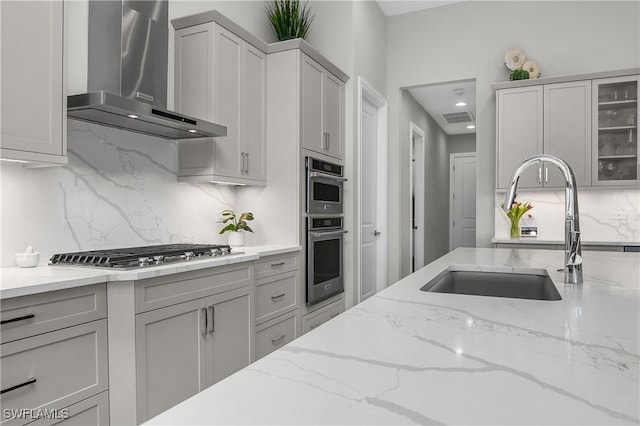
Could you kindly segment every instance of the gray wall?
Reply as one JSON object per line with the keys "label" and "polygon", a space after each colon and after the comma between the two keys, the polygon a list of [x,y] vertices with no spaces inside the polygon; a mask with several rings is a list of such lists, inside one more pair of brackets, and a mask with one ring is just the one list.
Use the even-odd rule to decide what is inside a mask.
{"label": "gray wall", "polygon": [[472,1],[434,8],[419,12],[391,17],[387,21],[389,128],[389,167],[390,175],[389,223],[397,226],[396,237],[389,242],[389,279],[392,283],[408,272],[409,259],[403,256],[409,243],[409,234],[399,227],[407,217],[404,207],[409,204],[408,195],[400,189],[408,187],[409,172],[405,165],[409,155],[409,147],[402,135],[400,88],[417,85],[475,78],[477,87],[477,162],[483,165],[477,171],[477,247],[489,247],[494,232],[495,144],[495,99],[491,83],[508,80],[508,74],[503,64],[505,50],[518,46],[541,66],[543,76],[556,76],[639,67],[640,14],[638,2],[589,1],[585,2],[494,2]]}
{"label": "gray wall", "polygon": [[[449,242],[449,203],[448,199],[449,193],[448,181],[449,177],[449,155],[447,143],[447,136],[436,122],[415,100],[407,90],[401,90],[400,128],[400,140],[409,143],[410,133],[409,129],[412,122],[425,132],[425,178],[424,191],[425,209],[424,222],[422,226],[418,224],[419,229],[424,229],[425,245],[424,262],[427,264],[448,252]],[[410,204],[406,203],[406,208],[401,209],[403,213],[401,221],[404,225],[402,230],[407,232],[407,238],[410,231],[409,226],[411,218]],[[402,259],[411,259],[411,247],[407,244],[402,246]],[[403,195],[409,200],[409,193],[410,183],[403,187]],[[409,170],[409,157],[407,156],[404,168]],[[405,274],[409,272],[410,265],[406,264]]]}
{"label": "gray wall", "polygon": [[457,153],[476,152],[476,137],[475,133],[471,134],[447,135],[447,141],[448,149],[449,153]]}

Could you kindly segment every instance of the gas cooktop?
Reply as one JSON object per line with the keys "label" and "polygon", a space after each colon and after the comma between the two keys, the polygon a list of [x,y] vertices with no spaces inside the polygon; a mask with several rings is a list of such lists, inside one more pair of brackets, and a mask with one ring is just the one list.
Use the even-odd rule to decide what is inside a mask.
{"label": "gas cooktop", "polygon": [[232,254],[241,254],[242,252],[231,252],[231,247],[227,245],[199,244],[169,244],[165,245],[158,245],[77,252],[56,254],[51,257],[50,264],[64,266],[80,266],[123,269],[123,270],[162,265],[175,262],[181,262],[212,257],[224,256]]}

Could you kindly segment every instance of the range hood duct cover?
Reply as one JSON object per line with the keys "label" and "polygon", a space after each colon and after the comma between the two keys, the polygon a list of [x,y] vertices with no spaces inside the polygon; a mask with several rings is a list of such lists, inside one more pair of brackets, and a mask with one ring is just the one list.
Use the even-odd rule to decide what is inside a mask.
{"label": "range hood duct cover", "polygon": [[168,4],[166,0],[119,1],[107,0],[90,0],[88,22],[88,73],[87,84],[89,93],[68,96],[67,114],[70,119],[85,121],[168,139],[194,139],[208,137],[226,136],[227,127],[167,110],[168,18]]}

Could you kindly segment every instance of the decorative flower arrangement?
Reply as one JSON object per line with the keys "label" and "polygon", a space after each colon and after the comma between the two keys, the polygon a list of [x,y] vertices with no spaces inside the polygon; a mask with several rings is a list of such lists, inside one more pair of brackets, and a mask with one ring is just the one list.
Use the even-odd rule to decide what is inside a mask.
{"label": "decorative flower arrangement", "polygon": [[[532,209],[534,206],[528,201],[523,203],[516,201],[512,204],[510,209],[506,211],[506,214],[509,218],[511,222],[510,231],[510,237],[515,239],[520,237],[520,222],[525,213]],[[504,203],[501,203],[501,207],[504,208]]]}
{"label": "decorative flower arrangement", "polygon": [[526,53],[518,48],[513,48],[506,51],[504,60],[506,68],[510,71],[510,80],[536,79],[540,76],[540,68],[536,62],[527,59]]}

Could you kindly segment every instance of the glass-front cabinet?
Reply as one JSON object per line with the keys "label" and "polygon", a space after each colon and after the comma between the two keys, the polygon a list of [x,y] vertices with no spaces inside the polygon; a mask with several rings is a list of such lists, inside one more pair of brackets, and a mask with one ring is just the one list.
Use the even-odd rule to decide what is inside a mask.
{"label": "glass-front cabinet", "polygon": [[599,186],[639,185],[640,164],[638,152],[638,92],[640,76],[621,77],[593,80],[592,94],[593,104],[593,135],[592,139],[593,149],[592,185]]}

